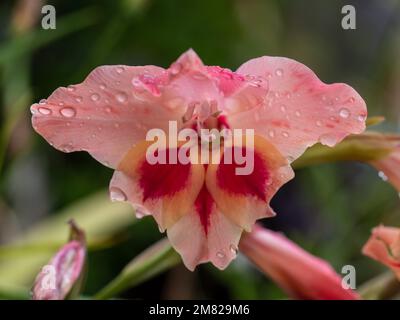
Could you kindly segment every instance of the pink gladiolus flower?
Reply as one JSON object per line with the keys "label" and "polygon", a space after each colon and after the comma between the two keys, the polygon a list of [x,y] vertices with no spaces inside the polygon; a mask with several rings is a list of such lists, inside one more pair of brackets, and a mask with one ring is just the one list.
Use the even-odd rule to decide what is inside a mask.
{"label": "pink gladiolus flower", "polygon": [[86,250],[85,237],[83,231],[78,228],[72,220],[71,223],[71,240],[60,249],[54,256],[48,264],[43,267],[37,276],[32,291],[32,300],[63,300],[69,295],[82,276],[86,257]]}
{"label": "pink gladiolus flower", "polygon": [[359,295],[354,291],[343,287],[341,278],[327,262],[310,254],[291,241],[281,234],[255,225],[253,232],[244,234],[240,243],[240,250],[244,254],[264,272],[268,275],[291,297],[297,299],[320,300],[354,300],[359,299]]}
{"label": "pink gladiolus flower", "polygon": [[400,281],[400,228],[389,227],[381,226],[377,226],[372,231],[372,235],[364,246],[362,250],[363,254],[374,259],[391,268],[396,275]]}
{"label": "pink gladiolus flower", "polygon": [[[276,57],[261,57],[246,62],[236,72],[216,66],[205,66],[193,50],[189,50],[167,69],[154,66],[104,66],[96,68],[81,84],[57,89],[49,98],[31,106],[33,126],[51,145],[64,152],[85,150],[103,164],[116,170],[109,187],[112,199],[130,202],[141,215],[152,215],[162,231],[166,230],[171,243],[181,255],[186,266],[192,270],[200,263],[211,261],[218,268],[224,269],[236,255],[236,249],[243,229],[249,231],[256,220],[275,215],[268,204],[276,191],[294,175],[289,164],[303,153],[306,148],[318,142],[332,146],[351,133],[360,133],[365,129],[366,107],[364,101],[355,90],[345,84],[323,84],[309,68],[291,59]],[[220,163],[198,164],[191,161],[187,163],[150,164],[145,156],[149,146],[146,135],[151,129],[157,128],[169,133],[169,121],[176,121],[178,132],[185,128],[200,129],[254,129],[254,145],[227,143],[221,152]],[[254,154],[254,169],[249,175],[236,175],[236,169],[242,165],[237,162],[223,164],[226,151],[236,149]],[[168,154],[179,149],[180,145],[168,146],[161,153]]]}

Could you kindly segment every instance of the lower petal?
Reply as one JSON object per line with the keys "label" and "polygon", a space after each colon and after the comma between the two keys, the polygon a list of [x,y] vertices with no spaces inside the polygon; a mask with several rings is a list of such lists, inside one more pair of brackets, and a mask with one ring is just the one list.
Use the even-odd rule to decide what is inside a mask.
{"label": "lower petal", "polygon": [[[210,196],[209,205],[207,208],[201,208],[194,206],[189,213],[185,215],[179,220],[167,231],[168,237],[172,245],[180,254],[186,267],[193,271],[197,265],[201,263],[210,262],[219,269],[225,269],[236,256],[238,244],[242,229],[228,218],[217,208],[216,204]],[[201,217],[207,215],[207,227],[205,227],[204,221]],[[209,193],[206,189],[203,191]]]}

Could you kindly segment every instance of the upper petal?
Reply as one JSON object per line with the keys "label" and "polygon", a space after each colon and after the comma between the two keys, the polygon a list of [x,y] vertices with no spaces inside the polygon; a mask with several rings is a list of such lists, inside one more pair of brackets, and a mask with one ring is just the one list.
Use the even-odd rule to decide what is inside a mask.
{"label": "upper petal", "polygon": [[189,50],[167,69],[154,66],[135,67],[118,65],[114,66],[101,66],[92,71],[82,84],[59,88],[51,94],[49,98],[31,106],[33,128],[40,134],[54,147],[65,152],[86,150],[95,158],[106,165],[115,168],[122,159],[126,152],[139,141],[145,140],[146,134],[150,129],[156,128],[167,131],[169,120],[177,122],[178,130],[182,125],[182,118],[190,104],[214,99],[217,105],[222,104],[223,97],[215,81],[209,74],[200,59],[193,50]]}
{"label": "upper petal", "polygon": [[148,130],[152,128],[167,128],[169,120],[180,120],[184,110],[182,104],[175,108],[170,108],[167,101],[161,96],[137,86],[138,77],[149,76],[153,77],[160,76],[164,73],[164,69],[153,66],[140,67],[118,66],[101,66],[90,73],[83,83],[66,88],[62,87],[54,91],[48,99],[32,106],[31,110],[33,114],[32,121],[34,129],[45,138],[48,142],[61,151],[68,152],[85,150],[102,163],[115,168],[129,148],[137,142],[144,139]]}
{"label": "upper petal", "polygon": [[[237,69],[238,74],[255,76],[268,82],[269,92],[265,96],[255,93],[253,102],[241,103],[231,103],[227,105],[227,120],[233,128],[252,128],[256,130],[256,134],[262,135],[273,142],[283,155],[292,161],[301,155],[306,148],[318,142],[331,146],[339,142],[349,134],[362,132],[365,128],[365,121],[367,113],[365,102],[355,90],[346,84],[326,84],[320,81],[316,75],[305,65],[287,58],[265,56],[248,61]],[[267,85],[260,83],[261,88]]]}

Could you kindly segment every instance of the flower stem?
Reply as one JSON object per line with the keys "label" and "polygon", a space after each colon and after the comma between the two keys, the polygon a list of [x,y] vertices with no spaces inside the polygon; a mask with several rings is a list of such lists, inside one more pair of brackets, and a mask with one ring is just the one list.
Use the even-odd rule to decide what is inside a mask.
{"label": "flower stem", "polygon": [[170,245],[167,239],[163,239],[151,247],[147,249],[142,253],[131,261],[121,272],[120,274],[94,296],[95,299],[103,300],[111,298],[116,296],[127,289],[136,285],[155,275],[160,273],[176,265],[180,262],[180,258]]}

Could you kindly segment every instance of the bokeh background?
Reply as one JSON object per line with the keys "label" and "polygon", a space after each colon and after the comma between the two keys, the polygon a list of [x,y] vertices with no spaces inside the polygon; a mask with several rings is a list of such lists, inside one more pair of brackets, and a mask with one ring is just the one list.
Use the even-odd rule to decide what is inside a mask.
{"label": "bokeh background", "polygon": [[[67,239],[68,229],[65,222],[71,216],[88,229],[90,247],[88,276],[84,295],[90,296],[107,284],[134,257],[163,236],[151,218],[136,220],[129,205],[110,203],[106,191],[113,171],[102,166],[85,153],[64,154],[50,147],[31,127],[29,105],[49,95],[57,87],[81,82],[88,73],[98,65],[111,64],[141,65],[152,64],[166,67],[188,48],[193,48],[206,64],[223,66],[234,69],[250,58],[265,55],[286,56],[302,62],[314,70],[324,82],[346,82],[355,88],[366,100],[370,115],[384,115],[387,121],[378,130],[398,132],[400,121],[400,2],[393,0],[327,1],[253,0],[194,0],[46,1],[34,0],[16,1],[2,0],[0,6],[0,298],[26,297],[35,275],[58,247]],[[320,165],[298,170],[295,179],[281,189],[272,204],[279,216],[264,221],[265,226],[283,232],[309,251],[328,260],[339,273],[343,265],[351,264],[356,267],[358,284],[382,272],[384,267],[361,255],[360,249],[368,237],[372,227],[380,223],[400,226],[400,202],[398,194],[390,185],[378,178],[377,171],[364,164],[352,163]],[[180,265],[125,292],[123,298],[240,298],[246,299],[285,298],[283,292],[240,255],[224,273],[208,265],[201,265],[193,274]],[[357,30],[342,30],[341,25],[341,7],[346,4],[354,4],[357,14]],[[43,4],[52,4],[56,7],[57,21],[56,30],[41,30],[41,10]]]}

